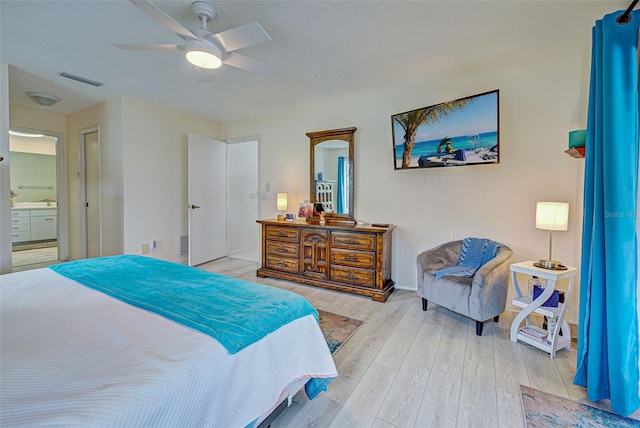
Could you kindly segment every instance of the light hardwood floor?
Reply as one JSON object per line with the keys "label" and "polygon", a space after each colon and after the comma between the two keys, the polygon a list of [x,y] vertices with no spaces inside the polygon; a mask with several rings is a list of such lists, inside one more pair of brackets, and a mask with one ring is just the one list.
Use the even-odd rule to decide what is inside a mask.
{"label": "light hardwood floor", "polygon": [[[381,428],[424,427],[524,427],[519,390],[520,384],[573,400],[586,402],[585,389],[572,384],[576,357],[575,350],[560,350],[552,360],[548,354],[524,344],[517,344],[509,341],[509,330],[514,314],[506,311],[497,323],[486,321],[482,337],[475,335],[475,322],[431,303],[427,312],[422,312],[420,299],[414,291],[396,290],[385,304],[375,302],[371,299],[270,278],[257,278],[255,274],[258,264],[229,258],[224,258],[198,267],[211,271],[289,290],[305,296],[316,308],[365,321],[358,331],[334,356],[339,375],[326,392],[310,402],[303,393],[296,394],[293,404],[274,421],[272,428],[325,427],[364,427]],[[607,409],[607,403],[602,402],[598,406]],[[633,417],[640,420],[640,412],[636,412]]]}
{"label": "light hardwood floor", "polygon": [[12,252],[12,261],[13,271],[18,271],[32,269],[46,266],[55,262],[58,260],[58,247],[49,247],[47,248],[42,248]]}

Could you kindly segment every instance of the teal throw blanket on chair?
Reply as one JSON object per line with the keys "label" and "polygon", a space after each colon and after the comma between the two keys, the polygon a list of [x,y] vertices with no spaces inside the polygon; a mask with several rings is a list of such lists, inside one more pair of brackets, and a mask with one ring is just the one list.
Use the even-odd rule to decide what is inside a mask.
{"label": "teal throw blanket on chair", "polygon": [[457,276],[472,277],[479,268],[494,258],[498,248],[504,245],[488,239],[472,238],[466,238],[463,240],[460,258],[458,265],[447,267],[431,273],[438,279],[447,276]]}

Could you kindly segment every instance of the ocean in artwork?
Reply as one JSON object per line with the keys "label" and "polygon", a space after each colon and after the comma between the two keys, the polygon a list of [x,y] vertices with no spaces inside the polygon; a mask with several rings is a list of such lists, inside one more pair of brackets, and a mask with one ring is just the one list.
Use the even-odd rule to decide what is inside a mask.
{"label": "ocean in artwork", "polygon": [[[463,149],[469,153],[476,153],[487,152],[496,146],[498,142],[498,133],[494,131],[472,135],[468,135],[449,137],[454,151]],[[416,142],[411,153],[411,161],[410,166],[414,167],[418,166],[418,161],[421,157],[428,158],[440,157],[447,154],[443,147],[440,153],[436,152],[442,138],[437,139]],[[397,144],[395,147],[395,154],[396,166],[401,167],[404,150],[404,144]]]}

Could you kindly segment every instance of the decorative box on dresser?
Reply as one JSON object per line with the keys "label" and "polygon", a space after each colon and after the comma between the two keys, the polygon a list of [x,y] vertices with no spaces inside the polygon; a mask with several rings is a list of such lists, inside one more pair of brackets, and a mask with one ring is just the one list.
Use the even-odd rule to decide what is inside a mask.
{"label": "decorative box on dresser", "polygon": [[297,222],[287,222],[272,220],[257,220],[262,226],[262,240],[261,267],[257,272],[257,277],[273,277],[325,288],[371,297],[374,301],[385,302],[394,289],[394,282],[391,278],[391,248],[393,225],[382,227],[375,227],[371,225],[321,225]]}

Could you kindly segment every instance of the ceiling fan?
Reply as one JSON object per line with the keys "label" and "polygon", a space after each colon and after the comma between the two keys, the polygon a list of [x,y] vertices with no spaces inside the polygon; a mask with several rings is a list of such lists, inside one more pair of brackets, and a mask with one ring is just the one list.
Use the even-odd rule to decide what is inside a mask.
{"label": "ceiling fan", "polygon": [[191,5],[194,15],[201,23],[201,27],[190,31],[156,6],[146,0],[129,0],[133,4],[185,40],[184,44],[177,45],[167,44],[140,45],[134,44],[115,44],[114,46],[124,50],[143,50],[184,51],[186,59],[194,66],[197,82],[212,82],[214,74],[211,70],[218,68],[223,64],[268,77],[277,72],[276,68],[235,52],[236,50],[272,40],[265,30],[256,22],[250,23],[215,34],[207,30],[207,23],[213,21],[216,16],[216,10],[212,5],[203,1],[195,1]]}

